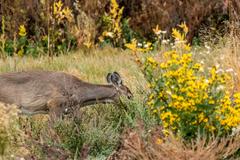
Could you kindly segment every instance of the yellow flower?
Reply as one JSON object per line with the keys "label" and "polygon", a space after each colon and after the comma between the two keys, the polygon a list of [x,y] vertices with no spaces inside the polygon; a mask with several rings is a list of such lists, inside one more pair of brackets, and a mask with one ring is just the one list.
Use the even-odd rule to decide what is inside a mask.
{"label": "yellow flower", "polygon": [[185,36],[181,34],[177,29],[173,28],[172,31],[172,36],[177,40],[182,41],[186,38],[183,37]]}
{"label": "yellow flower", "polygon": [[157,62],[152,58],[154,57],[148,57],[147,60],[148,62],[153,64]]}
{"label": "yellow flower", "polygon": [[188,31],[188,27],[187,27],[185,22],[184,22],[179,25],[178,26],[183,29],[184,33],[187,34],[189,30]]}
{"label": "yellow flower", "polygon": [[70,10],[69,7],[67,7],[62,10],[64,16],[66,17],[69,22],[71,22],[73,20],[73,16],[71,8]]}
{"label": "yellow flower", "polygon": [[154,27],[153,30],[154,34],[158,36],[159,34],[160,36],[161,30],[159,29],[159,25],[157,25],[155,29]]}
{"label": "yellow flower", "polygon": [[63,5],[62,1],[60,0],[57,2],[55,2],[56,7],[61,9]]}
{"label": "yellow flower", "polygon": [[195,121],[191,122],[192,125],[196,125],[197,123],[197,121]]}
{"label": "yellow flower", "polygon": [[201,65],[200,63],[196,63],[193,65],[193,69],[200,69]]}
{"label": "yellow flower", "polygon": [[204,121],[205,118],[206,120],[204,113],[202,111],[198,116],[200,124],[203,120]]}
{"label": "yellow flower", "polygon": [[137,40],[136,39],[132,39],[131,43],[127,43],[126,42],[125,47],[133,51],[137,51]]}
{"label": "yellow flower", "polygon": [[151,100],[147,102],[148,107],[149,106],[153,106],[154,102],[155,101]]}
{"label": "yellow flower", "polygon": [[215,131],[216,129],[217,128],[211,125],[206,125],[206,128],[211,132]]}
{"label": "yellow flower", "polygon": [[[108,19],[109,22],[107,22],[106,29],[102,34],[103,38],[108,37],[112,38],[113,41],[117,43],[121,40],[122,34],[122,23],[121,23],[123,11],[124,8],[119,8],[119,6],[116,0],[111,0],[110,3],[110,10],[108,14],[107,12],[105,16],[107,20]],[[109,34],[106,34],[107,33]]]}
{"label": "yellow flower", "polygon": [[53,14],[59,14],[61,12],[63,4],[61,0],[57,1],[59,2],[54,2],[53,7]]}
{"label": "yellow flower", "polygon": [[187,51],[190,51],[191,49],[191,47],[189,43],[184,45],[184,49]]}
{"label": "yellow flower", "polygon": [[161,62],[160,67],[163,69],[167,68],[167,64],[166,63],[162,63]]}
{"label": "yellow flower", "polygon": [[151,101],[154,97],[154,94],[150,94],[149,98]]}
{"label": "yellow flower", "polygon": [[163,143],[163,140],[160,138],[158,138],[156,142],[156,144],[158,144],[159,145]]}
{"label": "yellow flower", "polygon": [[213,100],[209,100],[209,104],[215,104],[215,101]]}
{"label": "yellow flower", "polygon": [[208,121],[208,118],[204,118],[203,121],[205,123],[209,122]]}
{"label": "yellow flower", "polygon": [[119,6],[116,0],[111,0],[111,4],[112,10],[116,10]]}
{"label": "yellow flower", "polygon": [[56,2],[54,2],[53,7],[53,13],[55,20],[56,18],[57,23],[60,23],[65,17],[67,21],[71,22],[73,19],[73,17],[72,10],[67,7],[64,8],[63,5],[62,1],[60,0]]}
{"label": "yellow flower", "polygon": [[167,129],[163,129],[162,131],[165,136],[168,136],[170,134],[168,130]]}
{"label": "yellow flower", "polygon": [[17,54],[19,57],[23,57],[24,53],[24,50],[22,45],[21,49],[17,52]]}
{"label": "yellow flower", "polygon": [[20,25],[19,28],[19,35],[22,37],[26,36],[27,32],[26,33],[26,29],[24,25]]}
{"label": "yellow flower", "polygon": [[235,99],[240,99],[240,93],[235,93],[234,96]]}

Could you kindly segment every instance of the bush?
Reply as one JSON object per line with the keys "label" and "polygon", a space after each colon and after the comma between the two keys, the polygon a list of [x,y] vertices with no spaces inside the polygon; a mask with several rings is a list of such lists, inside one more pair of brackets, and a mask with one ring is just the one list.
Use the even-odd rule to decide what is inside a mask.
{"label": "bush", "polygon": [[[15,4],[15,6],[10,9],[3,12],[1,20],[0,39],[1,58],[5,58],[7,56],[11,56],[16,55],[20,56],[27,55],[36,56],[46,54],[50,55],[48,56],[57,55],[61,53],[65,53],[71,49],[74,49],[76,46],[76,39],[71,32],[70,26],[73,25],[73,16],[72,11],[69,7],[65,6],[61,0],[48,3],[44,1],[39,2],[37,7],[37,11],[39,15],[35,18],[41,21],[39,25],[34,21],[28,21],[27,14],[28,9],[23,9],[23,4],[19,2]],[[23,13],[17,13],[20,9]],[[12,19],[16,23],[10,23]],[[15,14],[9,14],[10,11]],[[22,17],[17,19],[16,17]]]}
{"label": "bush", "polygon": [[206,134],[206,135],[217,134],[222,136],[231,133],[232,129],[238,126],[240,122],[240,93],[234,93],[230,94],[231,88],[228,84],[229,76],[223,72],[222,74],[215,66],[208,70],[201,64],[193,61],[190,51],[191,47],[187,44],[185,39],[188,32],[188,27],[184,24],[178,25],[182,30],[182,34],[178,29],[173,29],[172,35],[174,39],[174,43],[173,47],[169,47],[169,50],[163,53],[162,55],[158,54],[154,56],[153,54],[145,56],[146,57],[140,65],[145,76],[149,84],[150,92],[147,103],[148,108],[156,117],[163,126],[165,130],[171,130],[175,133],[186,138],[195,138],[200,133],[201,135]]}
{"label": "bush", "polygon": [[111,0],[110,3],[110,7],[109,12],[104,14],[101,18],[100,25],[100,30],[101,34],[98,38],[100,45],[110,44],[111,45],[114,47],[119,47],[123,48],[125,43],[129,43],[134,37],[138,37],[140,38],[138,34],[132,30],[129,24],[129,19],[121,17],[123,16],[123,13],[124,7],[120,7],[116,0]]}
{"label": "bush", "polygon": [[102,16],[101,20],[101,24],[103,32],[99,38],[99,41],[102,43],[109,43],[117,47],[121,46],[122,40],[122,23],[121,23],[123,11],[123,6],[121,9],[119,6],[116,0],[111,0],[110,3],[110,9],[109,13],[104,13],[106,14]]}

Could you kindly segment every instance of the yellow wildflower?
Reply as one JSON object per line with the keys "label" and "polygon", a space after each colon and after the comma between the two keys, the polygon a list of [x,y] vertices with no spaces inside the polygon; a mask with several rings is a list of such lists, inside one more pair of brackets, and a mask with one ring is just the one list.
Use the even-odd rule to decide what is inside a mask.
{"label": "yellow wildflower", "polygon": [[159,28],[159,25],[157,25],[156,28],[153,28],[153,31],[155,35],[160,35],[161,31]]}
{"label": "yellow wildflower", "polygon": [[188,31],[188,27],[187,27],[185,22],[184,22],[179,25],[178,26],[183,29],[184,33],[187,34],[189,30]]}
{"label": "yellow wildflower", "polygon": [[162,131],[165,136],[168,136],[170,134],[168,130],[167,129],[163,129]]}
{"label": "yellow wildflower", "polygon": [[132,43],[127,43],[126,42],[125,47],[135,52],[136,50],[137,52],[137,40],[136,39],[132,39],[131,42]]}
{"label": "yellow wildflower", "polygon": [[63,5],[63,4],[61,0],[57,1],[59,2],[55,2],[55,6],[59,9],[61,9]]}
{"label": "yellow wildflower", "polygon": [[159,145],[163,143],[163,140],[160,138],[158,138],[156,142],[156,144],[158,144]]}
{"label": "yellow wildflower", "polygon": [[26,29],[24,25],[20,25],[19,28],[19,35],[22,37],[26,36],[27,32],[26,33]]}
{"label": "yellow wildflower", "polygon": [[187,51],[190,51],[191,49],[191,47],[189,43],[184,45],[184,49]]}
{"label": "yellow wildflower", "polygon": [[184,39],[184,35],[181,34],[177,29],[173,28],[172,31],[172,35],[176,40],[183,41]]}
{"label": "yellow wildflower", "polygon": [[22,45],[21,48],[17,53],[17,54],[19,57],[23,57],[24,53],[24,50]]}
{"label": "yellow wildflower", "polygon": [[70,23],[73,19],[73,16],[71,8],[70,10],[69,7],[67,7],[62,10],[62,11],[64,15],[67,19]]}

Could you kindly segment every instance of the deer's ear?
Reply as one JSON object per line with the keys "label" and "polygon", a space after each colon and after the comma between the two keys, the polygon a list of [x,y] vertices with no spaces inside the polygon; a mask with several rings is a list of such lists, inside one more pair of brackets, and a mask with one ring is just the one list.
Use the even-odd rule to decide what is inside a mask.
{"label": "deer's ear", "polygon": [[122,85],[122,81],[121,77],[117,72],[113,72],[111,78],[112,83],[116,85]]}
{"label": "deer's ear", "polygon": [[112,83],[111,80],[112,73],[108,73],[106,78],[108,83]]}
{"label": "deer's ear", "polygon": [[114,71],[112,74],[119,77],[120,79],[121,77],[118,72]]}
{"label": "deer's ear", "polygon": [[122,85],[122,80],[120,76],[117,72],[112,72],[114,73],[108,73],[107,78],[107,82],[111,84],[119,86]]}

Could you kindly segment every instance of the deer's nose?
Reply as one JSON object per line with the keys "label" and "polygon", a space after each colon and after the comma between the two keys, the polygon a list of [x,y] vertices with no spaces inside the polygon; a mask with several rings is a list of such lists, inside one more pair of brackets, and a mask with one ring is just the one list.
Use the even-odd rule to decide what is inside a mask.
{"label": "deer's nose", "polygon": [[132,99],[133,97],[133,96],[130,92],[127,96],[128,99]]}

